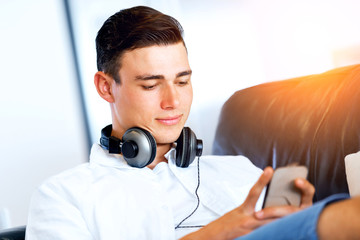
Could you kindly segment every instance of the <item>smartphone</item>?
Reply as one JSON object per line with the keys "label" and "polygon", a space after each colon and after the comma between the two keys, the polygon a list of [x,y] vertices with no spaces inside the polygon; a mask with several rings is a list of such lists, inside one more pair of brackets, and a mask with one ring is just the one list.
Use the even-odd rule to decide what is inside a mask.
{"label": "smartphone", "polygon": [[288,166],[276,168],[272,178],[267,188],[263,205],[263,208],[275,206],[283,206],[285,205],[300,206],[301,200],[301,191],[295,187],[294,180],[297,178],[302,178],[306,179],[307,177],[308,171],[307,167],[303,166]]}

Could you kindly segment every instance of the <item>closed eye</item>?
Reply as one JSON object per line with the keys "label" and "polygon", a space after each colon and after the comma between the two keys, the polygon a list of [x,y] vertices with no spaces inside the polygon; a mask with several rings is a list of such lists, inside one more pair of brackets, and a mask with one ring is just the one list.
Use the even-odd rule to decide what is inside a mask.
{"label": "closed eye", "polygon": [[189,80],[185,80],[187,81],[179,81],[177,84],[181,86],[185,86],[189,84]]}
{"label": "closed eye", "polygon": [[185,86],[189,84],[191,80],[190,77],[183,77],[178,79],[174,82],[179,86]]}
{"label": "closed eye", "polygon": [[145,90],[151,90],[155,89],[156,85],[142,85],[142,88]]}

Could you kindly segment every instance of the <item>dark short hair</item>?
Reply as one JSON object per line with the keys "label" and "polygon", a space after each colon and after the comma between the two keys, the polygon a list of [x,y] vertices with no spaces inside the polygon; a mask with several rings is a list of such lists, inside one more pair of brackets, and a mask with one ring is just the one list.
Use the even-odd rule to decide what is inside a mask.
{"label": "dark short hair", "polygon": [[125,51],[130,51],[135,49],[157,45],[167,45],[181,42],[185,45],[183,38],[183,29],[179,22],[174,18],[164,14],[152,8],[144,6],[139,6],[122,10],[108,18],[98,32],[96,39],[97,63],[97,69],[111,75],[117,83],[120,83],[120,78],[118,74],[121,66],[121,59]]}

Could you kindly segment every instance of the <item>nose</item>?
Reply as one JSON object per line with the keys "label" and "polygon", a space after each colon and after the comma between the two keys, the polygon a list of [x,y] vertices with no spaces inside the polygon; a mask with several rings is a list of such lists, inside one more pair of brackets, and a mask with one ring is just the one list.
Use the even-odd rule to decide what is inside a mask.
{"label": "nose", "polygon": [[179,95],[179,94],[175,86],[171,85],[167,85],[169,86],[164,87],[162,95],[161,104],[161,108],[165,110],[169,110],[177,108],[180,102]]}

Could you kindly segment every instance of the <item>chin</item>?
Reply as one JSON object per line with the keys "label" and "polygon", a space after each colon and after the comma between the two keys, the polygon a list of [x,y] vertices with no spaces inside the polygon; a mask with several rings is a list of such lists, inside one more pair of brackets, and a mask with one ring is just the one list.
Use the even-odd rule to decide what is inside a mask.
{"label": "chin", "polygon": [[182,129],[181,127],[181,129],[167,130],[165,130],[161,132],[160,131],[157,133],[161,133],[154,136],[156,140],[157,144],[169,144],[174,143],[179,137],[181,133]]}

